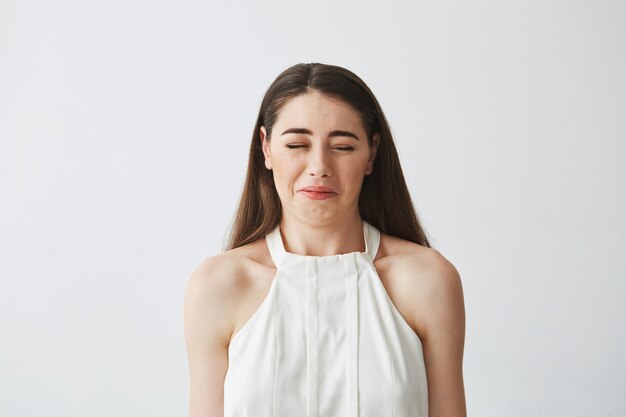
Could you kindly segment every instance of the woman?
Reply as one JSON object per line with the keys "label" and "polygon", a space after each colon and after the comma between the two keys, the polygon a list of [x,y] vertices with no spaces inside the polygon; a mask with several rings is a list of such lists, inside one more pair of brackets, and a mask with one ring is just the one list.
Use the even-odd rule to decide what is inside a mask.
{"label": "woman", "polygon": [[414,209],[385,116],[372,92],[356,74],[337,66],[315,63],[294,65],[280,74],[265,93],[252,138],[247,176],[227,251],[205,259],[188,280],[185,297],[185,334],[190,370],[190,417],[298,416],[315,417],[458,417],[466,415],[462,365],[465,326],[464,303],[460,277],[454,266],[429,244]]}

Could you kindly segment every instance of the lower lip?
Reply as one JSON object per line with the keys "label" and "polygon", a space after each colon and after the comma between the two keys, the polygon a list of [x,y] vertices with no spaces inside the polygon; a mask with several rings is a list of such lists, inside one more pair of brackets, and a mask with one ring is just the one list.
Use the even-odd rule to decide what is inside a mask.
{"label": "lower lip", "polygon": [[325,192],[303,191],[299,191],[302,193],[310,199],[315,200],[323,200],[331,198],[337,195],[333,192]]}

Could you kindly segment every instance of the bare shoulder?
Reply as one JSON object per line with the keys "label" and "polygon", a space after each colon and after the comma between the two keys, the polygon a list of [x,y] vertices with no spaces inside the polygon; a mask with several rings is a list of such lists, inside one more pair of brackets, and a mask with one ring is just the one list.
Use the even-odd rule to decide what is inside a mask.
{"label": "bare shoulder", "polygon": [[429,330],[434,324],[429,318],[436,317],[435,311],[446,310],[460,317],[463,312],[463,299],[461,278],[457,268],[440,252],[436,249],[427,247],[389,235],[384,235],[381,239],[381,247],[384,256],[378,261],[393,279],[397,288],[399,302],[403,305],[407,318],[421,339],[427,338]]}
{"label": "bare shoulder", "polygon": [[255,309],[268,289],[275,271],[265,243],[261,240],[206,258],[201,263],[192,274],[188,281],[186,292],[186,304],[195,305],[204,310],[203,315],[207,321],[212,320],[213,325],[219,325],[220,342],[228,346],[232,337]]}
{"label": "bare shoulder", "polygon": [[415,289],[424,289],[424,286],[441,286],[449,285],[455,282],[460,284],[460,278],[456,267],[442,254],[438,250],[420,245],[409,241],[385,234],[381,234],[380,259],[377,255],[377,262],[385,265],[390,264],[394,264],[394,273],[405,278],[412,283]]}
{"label": "bare shoulder", "polygon": [[[230,251],[205,258],[192,273],[188,279],[185,291],[185,313],[187,326],[191,326],[197,322],[210,323],[214,331],[213,336],[220,339],[213,341],[227,346],[227,344],[234,325],[233,320],[233,311],[240,287],[245,284],[243,269],[235,254]],[[199,323],[200,328],[203,324]]]}
{"label": "bare shoulder", "polygon": [[427,374],[429,413],[434,416],[466,416],[464,386],[462,369],[465,334],[465,315],[463,293],[460,275],[455,266],[442,254],[437,249],[424,247],[401,239],[389,239],[394,267],[394,279],[397,283],[399,299],[403,301],[404,310],[422,343],[424,359]]}
{"label": "bare shoulder", "polygon": [[223,416],[224,379],[228,368],[228,346],[237,321],[236,313],[242,291],[249,286],[251,274],[249,272],[251,261],[247,253],[248,248],[242,247],[208,257],[199,264],[188,279],[184,299],[184,326],[185,342],[188,356],[190,377],[190,393],[189,416]]}

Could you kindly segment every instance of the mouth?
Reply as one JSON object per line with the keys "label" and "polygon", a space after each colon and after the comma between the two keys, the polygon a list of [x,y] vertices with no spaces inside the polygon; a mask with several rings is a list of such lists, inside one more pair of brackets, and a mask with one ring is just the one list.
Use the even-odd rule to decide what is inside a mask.
{"label": "mouth", "polygon": [[329,187],[321,185],[313,185],[302,188],[300,191],[320,192],[325,192],[334,193],[333,189]]}
{"label": "mouth", "polygon": [[304,195],[308,198],[314,200],[323,200],[331,198],[337,195],[337,193],[330,191],[317,191],[305,190],[301,190],[298,192]]}

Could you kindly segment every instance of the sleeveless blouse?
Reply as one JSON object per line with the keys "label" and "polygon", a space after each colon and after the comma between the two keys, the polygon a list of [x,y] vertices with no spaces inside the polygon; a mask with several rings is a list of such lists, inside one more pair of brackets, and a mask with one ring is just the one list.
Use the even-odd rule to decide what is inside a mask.
{"label": "sleeveless blouse", "polygon": [[224,417],[428,417],[427,381],[421,341],[393,304],[380,280],[373,262],[380,242],[380,231],[363,219],[362,223],[366,247],[366,251],[324,256],[297,255],[286,251],[278,224],[265,238],[269,252],[277,270],[268,292],[260,306],[232,339],[228,349],[229,366],[224,380]]}

